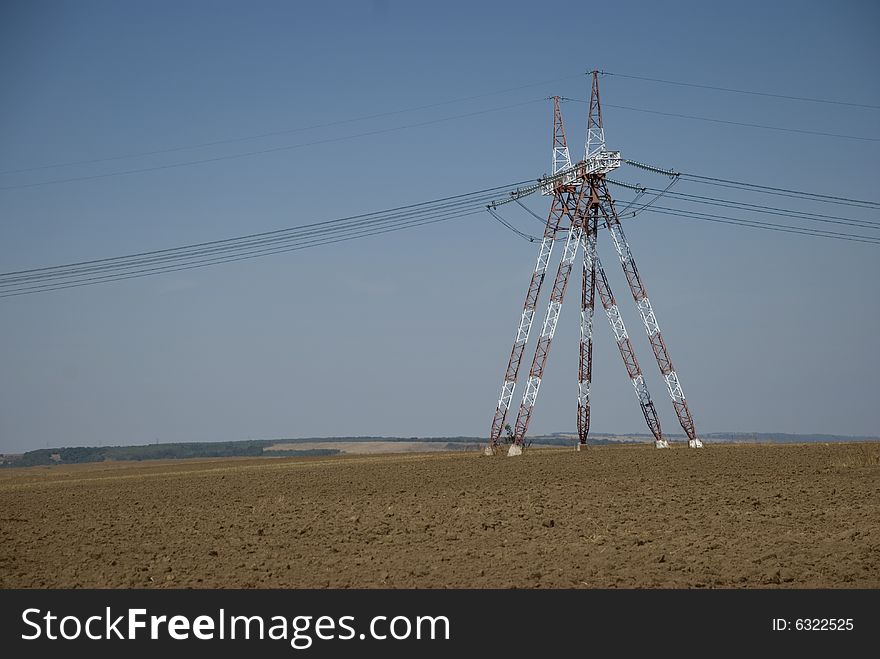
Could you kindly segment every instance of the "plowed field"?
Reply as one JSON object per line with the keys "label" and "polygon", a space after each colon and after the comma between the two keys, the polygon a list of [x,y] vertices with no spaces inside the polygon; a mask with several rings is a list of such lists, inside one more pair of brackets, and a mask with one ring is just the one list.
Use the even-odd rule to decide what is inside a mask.
{"label": "plowed field", "polygon": [[585,451],[535,449],[516,459],[455,453],[292,459],[246,459],[100,464],[0,470],[0,587],[518,587],[880,587],[880,444],[781,446],[710,446],[703,450],[658,450],[640,446],[591,448]]}

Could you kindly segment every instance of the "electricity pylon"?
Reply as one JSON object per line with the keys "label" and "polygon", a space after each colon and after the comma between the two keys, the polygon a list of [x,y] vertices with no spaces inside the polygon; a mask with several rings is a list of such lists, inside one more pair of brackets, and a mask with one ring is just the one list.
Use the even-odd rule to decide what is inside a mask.
{"label": "electricity pylon", "polygon": [[702,447],[677,374],[670,358],[653,308],[638,270],[605,179],[607,173],[621,165],[620,152],[606,150],[597,72],[593,71],[584,158],[573,166],[566,140],[559,97],[553,97],[553,174],[540,181],[543,194],[551,196],[550,210],[496,408],[486,452],[493,455],[499,447],[514,394],[525,349],[531,332],[540,294],[556,239],[564,233],[565,242],[514,426],[505,439],[509,444],[508,455],[519,455],[528,444],[526,436],[578,249],[583,249],[583,258],[578,385],[578,448],[586,444],[590,422],[590,391],[592,375],[593,312],[597,293],[610,324],[628,375],[657,448],[667,448],[658,416],[621,315],[596,249],[599,225],[608,229],[678,418],[692,448]]}

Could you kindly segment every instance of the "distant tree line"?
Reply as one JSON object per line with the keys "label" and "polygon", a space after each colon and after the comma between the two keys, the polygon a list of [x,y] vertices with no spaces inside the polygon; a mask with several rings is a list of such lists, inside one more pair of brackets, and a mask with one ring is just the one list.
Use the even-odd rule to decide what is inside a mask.
{"label": "distant tree line", "polygon": [[94,447],[71,447],[40,449],[27,452],[19,456],[8,456],[4,466],[31,466],[55,464],[72,464],[98,462],[109,460],[119,461],[223,457],[260,456],[264,454],[264,448],[276,442],[267,440],[246,440],[240,441],[209,443],[175,443],[132,446]]}

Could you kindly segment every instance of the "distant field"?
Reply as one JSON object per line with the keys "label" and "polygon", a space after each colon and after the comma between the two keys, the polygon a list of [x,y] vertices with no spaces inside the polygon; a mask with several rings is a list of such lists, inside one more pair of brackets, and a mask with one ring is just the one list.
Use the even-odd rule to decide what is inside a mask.
{"label": "distant field", "polygon": [[337,449],[348,454],[408,453],[413,452],[426,452],[445,451],[449,450],[447,442],[408,441],[316,441],[314,442],[279,443],[264,448],[267,451],[301,450],[324,449]]}
{"label": "distant field", "polygon": [[41,466],[0,470],[0,587],[259,587],[519,587],[831,587],[880,588],[880,443],[799,445],[730,445],[660,451],[644,446],[601,446],[578,452],[568,449],[533,449],[520,458],[483,457],[471,452],[295,458],[234,458]]}
{"label": "distant field", "polygon": [[[482,447],[487,442],[477,443],[450,443],[445,441],[344,441],[332,440],[334,441],[294,442],[288,443],[282,442],[265,447],[265,451],[336,449],[348,454],[358,454],[362,455],[377,454],[408,453],[419,453],[426,452],[475,450],[478,445]],[[536,441],[531,445],[538,449],[544,445]],[[576,444],[576,440],[571,441],[572,445]]]}

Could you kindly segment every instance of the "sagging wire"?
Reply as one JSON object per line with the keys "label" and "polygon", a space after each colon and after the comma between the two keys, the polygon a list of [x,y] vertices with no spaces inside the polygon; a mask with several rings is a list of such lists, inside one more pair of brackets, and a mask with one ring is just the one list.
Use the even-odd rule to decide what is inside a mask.
{"label": "sagging wire", "polygon": [[546,222],[542,218],[529,208],[522,203],[517,197],[513,200],[522,208],[539,222],[542,226],[546,226]]}
{"label": "sagging wire", "polygon": [[631,217],[635,217],[640,213],[649,208],[661,198],[680,180],[677,174],[664,189],[656,194],[651,200],[634,211],[632,213]]}
{"label": "sagging wire", "polygon": [[[618,212],[618,216],[622,218],[627,211],[643,197],[646,192],[645,188],[638,186],[624,186],[636,190],[637,194],[634,198],[630,200],[624,208]],[[636,213],[634,211],[630,217],[634,217]],[[610,180],[606,179],[610,184]]]}
{"label": "sagging wire", "polygon": [[496,212],[494,203],[486,206],[486,209],[492,217],[506,228],[520,237],[531,243],[533,243],[539,240],[537,237],[524,233],[506,221]]}

